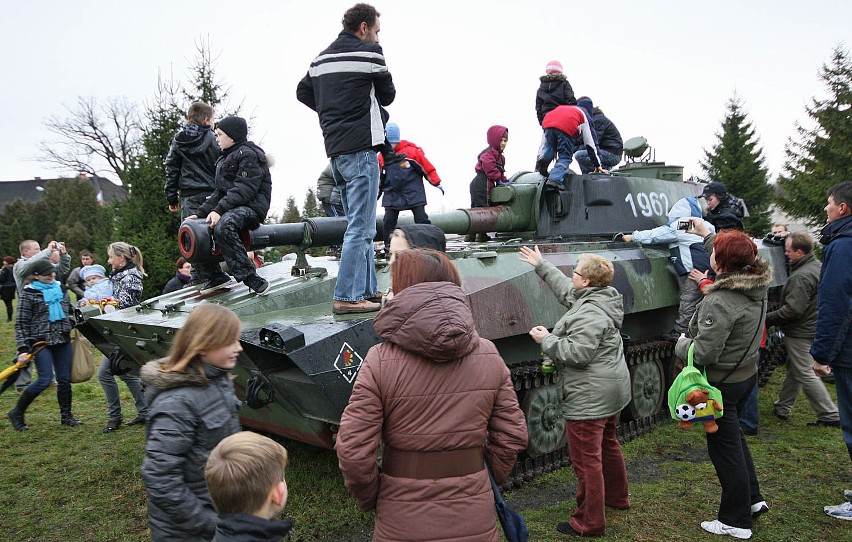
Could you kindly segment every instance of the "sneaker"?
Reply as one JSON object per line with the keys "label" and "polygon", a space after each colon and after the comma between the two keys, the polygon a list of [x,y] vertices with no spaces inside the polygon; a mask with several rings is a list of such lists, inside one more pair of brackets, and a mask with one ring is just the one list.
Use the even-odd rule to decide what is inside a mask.
{"label": "sneaker", "polygon": [[342,315],[347,314],[365,313],[378,311],[381,307],[380,303],[375,303],[365,299],[360,301],[342,301],[334,300],[332,309],[334,314]]}
{"label": "sneaker", "polygon": [[563,191],[565,190],[564,184],[550,179],[548,179],[545,184],[545,187],[554,188],[558,190]]}
{"label": "sneaker", "polygon": [[769,511],[769,507],[765,501],[761,501],[751,505],[751,513],[753,519],[757,519],[761,515]]}
{"label": "sneaker", "polygon": [[843,492],[844,496],[847,500],[848,501],[852,502],[852,490],[848,489],[845,489]]}
{"label": "sneaker", "polygon": [[828,427],[835,427],[840,428],[840,421],[827,421],[818,419],[814,422],[810,422],[805,425],[813,427],[821,426]]}
{"label": "sneaker", "polygon": [[227,288],[237,283],[235,280],[225,273],[215,276],[209,280],[204,288],[199,293],[203,294]]}
{"label": "sneaker", "polygon": [[738,528],[729,526],[717,520],[705,521],[700,524],[701,528],[710,533],[720,535],[727,535],[739,539],[749,539],[752,537],[752,533],[751,529]]}
{"label": "sneaker", "polygon": [[269,282],[258,275],[254,274],[245,278],[243,282],[248,288],[258,295],[266,295],[269,291]]}
{"label": "sneaker", "polygon": [[852,520],[852,503],[846,502],[842,504],[837,506],[824,506],[824,512],[831,517],[839,519],[848,520]]}

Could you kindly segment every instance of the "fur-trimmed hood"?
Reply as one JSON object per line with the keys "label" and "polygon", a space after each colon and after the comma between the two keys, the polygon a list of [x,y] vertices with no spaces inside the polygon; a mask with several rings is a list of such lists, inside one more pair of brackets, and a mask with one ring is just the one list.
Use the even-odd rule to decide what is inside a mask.
{"label": "fur-trimmed hood", "polygon": [[197,372],[184,373],[174,372],[166,372],[160,371],[165,359],[160,359],[147,362],[140,370],[140,377],[145,384],[152,386],[161,391],[179,387],[205,387],[209,385],[209,379]]}
{"label": "fur-trimmed hood", "polygon": [[738,291],[750,298],[755,299],[762,299],[766,294],[766,290],[771,282],[772,278],[772,271],[770,265],[765,259],[758,257],[755,264],[757,272],[753,274],[739,273],[726,273],[718,275],[716,280],[712,285],[708,285],[704,290],[705,296],[713,291],[726,290],[733,290]]}

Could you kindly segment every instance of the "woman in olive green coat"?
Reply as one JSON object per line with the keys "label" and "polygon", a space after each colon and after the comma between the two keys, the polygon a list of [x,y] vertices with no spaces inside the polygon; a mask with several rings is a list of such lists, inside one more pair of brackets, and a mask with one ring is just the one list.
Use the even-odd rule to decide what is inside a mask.
{"label": "woman in olive green coat", "polygon": [[556,366],[562,386],[562,414],[566,421],[566,429],[572,464],[578,480],[576,512],[570,522],[558,523],[557,530],[565,534],[591,536],[605,534],[605,505],[620,509],[629,508],[628,487],[624,458],[616,434],[617,415],[630,401],[630,377],[624,358],[621,330],[623,319],[623,301],[620,293],[610,285],[614,274],[612,263],[597,254],[581,254],[570,279],[552,264],[544,259],[537,246],[533,248],[521,247],[521,260],[530,263],[568,311],[556,324],[550,333],[544,326],[534,326],[529,333]]}

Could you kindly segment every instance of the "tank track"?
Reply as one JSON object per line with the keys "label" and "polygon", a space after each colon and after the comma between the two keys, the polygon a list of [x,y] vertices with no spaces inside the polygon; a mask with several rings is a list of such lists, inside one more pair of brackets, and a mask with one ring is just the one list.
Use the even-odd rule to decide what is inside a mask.
{"label": "tank track", "polygon": [[[534,458],[525,453],[520,455],[507,480],[502,486],[506,489],[521,486],[538,476],[570,465],[570,458],[567,446],[562,447]],[[674,344],[668,341],[656,340],[647,340],[629,344],[625,349],[625,356],[628,367],[653,360],[659,360],[663,365],[663,387],[667,386],[666,377],[666,363],[674,352]],[[511,378],[517,394],[537,387],[556,384],[556,373],[545,374],[540,369],[542,359],[534,362],[525,362],[510,366]],[[623,443],[644,435],[660,424],[670,420],[664,398],[662,407],[657,413],[634,420],[621,420],[617,428],[618,440]]]}

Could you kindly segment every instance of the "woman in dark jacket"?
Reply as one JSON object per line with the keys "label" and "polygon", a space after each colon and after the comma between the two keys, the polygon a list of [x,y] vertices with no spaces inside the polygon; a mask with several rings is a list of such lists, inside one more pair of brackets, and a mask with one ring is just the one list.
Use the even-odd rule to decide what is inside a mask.
{"label": "woman in dark jacket", "polygon": [[[385,342],[371,348],[360,368],[348,405],[343,413],[335,447],[346,486],[362,510],[376,509],[373,542],[440,540],[499,542],[493,497],[483,458],[487,458],[498,484],[506,480],[519,452],[527,445],[526,421],[518,404],[508,369],[491,341],[479,337],[457,271],[445,255],[431,250],[404,250],[396,254],[391,273],[395,296],[386,304],[374,321],[374,330]],[[378,468],[376,458],[380,439],[384,444],[382,468]]]}
{"label": "woman in dark jacket", "polygon": [[6,306],[7,316],[7,322],[11,322],[13,313],[13,301],[15,297],[17,289],[13,271],[15,260],[12,256],[7,256],[3,258],[3,265],[0,271],[0,298],[2,298]]}
{"label": "woman in dark jacket", "polygon": [[16,431],[25,431],[29,429],[24,418],[25,411],[35,398],[48,388],[55,375],[57,382],[57,399],[59,404],[61,425],[76,426],[83,424],[71,413],[72,393],[70,381],[72,357],[70,334],[73,324],[68,315],[71,311],[70,302],[55,279],[55,266],[46,258],[33,263],[33,280],[21,291],[15,325],[15,335],[18,353],[18,361],[25,361],[32,342],[45,341],[48,345],[35,356],[34,361],[39,378],[23,390],[17,404],[7,415]]}
{"label": "woman in dark jacket", "polygon": [[722,489],[722,493],[717,520],[701,522],[701,527],[709,532],[741,539],[751,538],[752,519],[767,511],[768,507],[761,493],[747,442],[740,428],[739,420],[753,387],[757,385],[757,361],[766,311],[766,296],[772,272],[767,262],[757,256],[757,247],[747,234],[734,230],[724,230],[714,238],[711,266],[717,274],[716,281],[704,289],[705,296],[689,324],[689,337],[682,335],[675,348],[678,358],[686,359],[690,345],[694,345],[695,365],[706,371],[708,382],[722,392],[723,415],[717,419],[718,431],[706,434],[707,447]]}
{"label": "woman in dark jacket", "polygon": [[168,281],[163,290],[163,294],[167,294],[184,288],[192,279],[192,264],[183,257],[179,257],[176,262],[176,275]]}
{"label": "woman in dark jacket", "polygon": [[145,456],[142,467],[142,476],[147,490],[149,525],[153,541],[208,541],[214,538],[217,517],[204,478],[205,463],[211,451],[223,438],[240,431],[239,416],[240,403],[235,394],[229,371],[233,368],[242,349],[239,342],[241,323],[234,313],[220,305],[204,304],[196,307],[176,335],[169,354],[166,358],[149,362],[140,369],[149,405]]}

